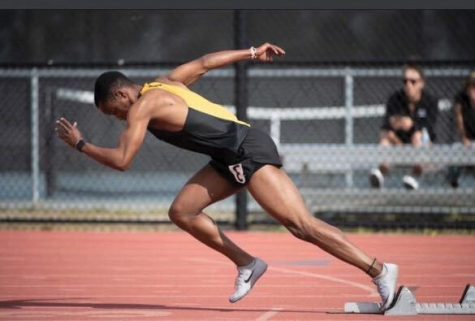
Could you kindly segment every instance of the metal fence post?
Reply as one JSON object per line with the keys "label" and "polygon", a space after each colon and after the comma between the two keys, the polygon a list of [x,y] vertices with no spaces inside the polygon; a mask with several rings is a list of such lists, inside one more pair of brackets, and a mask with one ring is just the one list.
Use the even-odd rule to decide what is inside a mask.
{"label": "metal fence post", "polygon": [[46,132],[45,133],[45,141],[43,155],[44,163],[45,190],[47,198],[51,198],[54,194],[56,187],[56,174],[54,166],[55,144],[55,135],[53,130],[54,126],[55,118],[55,104],[56,92],[53,87],[48,87],[45,91],[45,99],[44,116]]}
{"label": "metal fence post", "polygon": [[[234,67],[235,69],[235,100],[236,112],[238,119],[245,121],[247,120],[247,107],[248,103],[247,80],[246,82],[247,74],[247,63],[236,63]],[[243,189],[236,196],[236,216],[235,227],[239,230],[246,230],[248,227],[247,221],[248,209],[247,190]],[[236,49],[241,49],[247,47],[247,36],[245,30],[245,12],[238,10],[234,10],[234,41]]]}
{"label": "metal fence post", "polygon": [[[354,94],[354,81],[352,69],[347,68],[345,78],[345,107],[346,111],[345,118],[345,143],[348,148],[352,148],[354,143],[354,127],[353,116]],[[353,172],[351,168],[345,175],[346,183],[346,187],[353,187]]]}
{"label": "metal fence post", "polygon": [[39,200],[39,182],[40,178],[39,167],[39,100],[39,78],[38,73],[36,68],[32,68],[30,76],[30,82],[31,116],[31,159],[32,181],[32,200],[33,206],[36,206]]}

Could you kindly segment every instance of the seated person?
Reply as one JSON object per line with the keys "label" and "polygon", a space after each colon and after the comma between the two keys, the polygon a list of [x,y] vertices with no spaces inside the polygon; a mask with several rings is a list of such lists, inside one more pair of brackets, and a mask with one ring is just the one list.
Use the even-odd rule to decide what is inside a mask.
{"label": "seated person", "polygon": [[[473,71],[466,81],[464,88],[456,94],[454,101],[454,106],[455,120],[460,138],[464,146],[470,148],[475,148],[475,71]],[[455,188],[458,187],[458,180],[461,174],[462,167],[452,167],[449,171],[450,184]],[[474,166],[470,166],[470,170],[474,168]]]}
{"label": "seated person", "polygon": [[[408,65],[404,67],[403,89],[398,90],[390,96],[386,105],[386,111],[383,123],[380,141],[380,145],[385,146],[396,146],[406,144],[410,144],[415,147],[420,147],[425,143],[429,143],[435,141],[435,135],[434,128],[438,113],[438,100],[424,90],[425,84],[424,72],[418,66]],[[390,168],[388,164],[382,164],[377,168],[370,171],[370,182],[373,187],[380,188],[384,186],[384,175],[389,174]],[[419,186],[418,182],[414,176],[420,176],[422,173],[422,166],[415,165],[412,172],[413,176],[407,175],[403,177],[403,185],[408,189],[417,189]]]}

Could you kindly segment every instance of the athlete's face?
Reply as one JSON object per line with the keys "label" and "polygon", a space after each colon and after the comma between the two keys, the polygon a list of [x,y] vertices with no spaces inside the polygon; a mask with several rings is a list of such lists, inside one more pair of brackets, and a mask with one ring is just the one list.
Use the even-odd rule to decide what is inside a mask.
{"label": "athlete's face", "polygon": [[413,69],[406,69],[404,73],[404,89],[407,96],[411,102],[418,102],[421,98],[423,89],[425,84],[423,79],[417,70]]}
{"label": "athlete's face", "polygon": [[127,90],[118,89],[114,94],[112,98],[105,102],[99,104],[99,108],[104,114],[108,115],[112,115],[121,120],[126,120],[129,108],[134,103],[131,98]]}

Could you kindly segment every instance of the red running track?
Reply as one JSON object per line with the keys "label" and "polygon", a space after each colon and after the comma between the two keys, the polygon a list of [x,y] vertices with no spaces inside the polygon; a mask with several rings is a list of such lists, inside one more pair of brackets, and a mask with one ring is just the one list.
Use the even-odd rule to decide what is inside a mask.
{"label": "red running track", "polygon": [[[358,270],[331,257],[314,246],[295,239],[287,233],[229,232],[229,236],[246,249],[269,262],[269,270],[247,298],[233,305],[226,300],[233,290],[235,268],[225,258],[202,245],[183,232],[119,232],[28,232],[0,231],[0,320],[47,320],[82,320],[152,320],[161,321],[204,320],[208,321],[245,320],[255,321],[312,320],[386,320],[394,318],[377,315],[343,315],[343,304],[348,301],[377,301],[370,279]],[[458,302],[466,283],[475,284],[475,238],[471,236],[451,236],[373,235],[347,235],[350,239],[371,254],[386,261],[397,262],[401,269],[400,284],[418,288],[416,292],[419,302]],[[475,320],[475,315],[467,316],[424,316],[396,318],[405,320]]]}

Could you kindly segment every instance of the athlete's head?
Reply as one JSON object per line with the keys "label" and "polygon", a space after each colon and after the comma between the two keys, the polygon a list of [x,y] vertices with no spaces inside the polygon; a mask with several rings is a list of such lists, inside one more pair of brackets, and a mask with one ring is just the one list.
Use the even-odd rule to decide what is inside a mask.
{"label": "athlete's head", "polygon": [[415,65],[406,65],[404,68],[404,80],[403,78],[404,86],[404,90],[410,102],[417,102],[421,100],[422,94],[423,89],[425,85],[425,80],[423,70],[419,67]]}
{"label": "athlete's head", "polygon": [[118,118],[124,120],[127,118],[127,114],[130,107],[133,104],[137,101],[138,93],[138,86],[131,80],[122,73],[115,71],[110,71],[102,74],[96,79],[94,93],[95,104],[104,114],[113,115]]}

